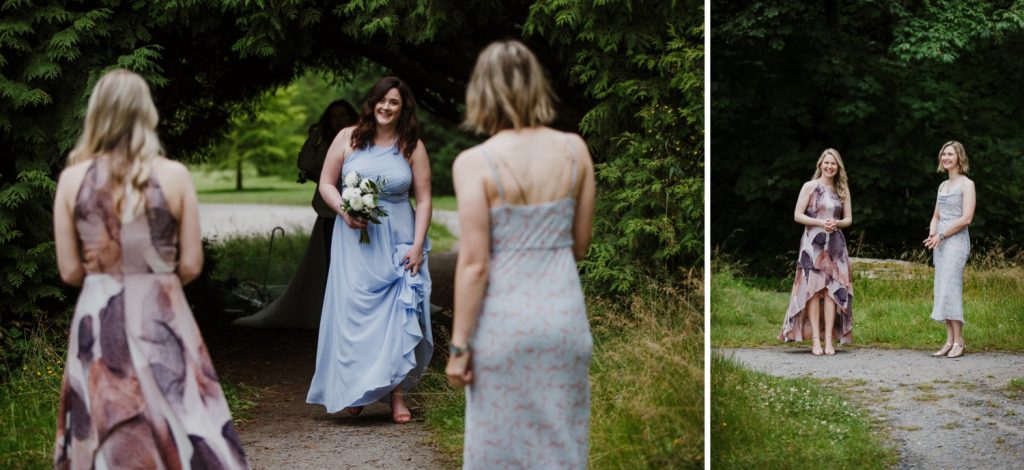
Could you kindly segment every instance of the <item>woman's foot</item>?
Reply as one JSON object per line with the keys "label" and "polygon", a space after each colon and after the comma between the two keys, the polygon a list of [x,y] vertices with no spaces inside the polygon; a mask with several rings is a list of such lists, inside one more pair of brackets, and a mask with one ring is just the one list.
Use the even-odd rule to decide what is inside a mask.
{"label": "woman's foot", "polygon": [[954,343],[951,349],[946,357],[951,358],[955,358],[963,356],[965,351],[965,343],[961,342],[962,343]]}
{"label": "woman's foot", "polygon": [[351,416],[358,416],[363,411],[364,407],[362,406],[358,406],[354,407],[347,407],[343,409]]}
{"label": "woman's foot", "polygon": [[814,337],[812,344],[812,354],[816,356],[821,356],[823,353],[821,343],[819,337]]}
{"label": "woman's foot", "polygon": [[831,339],[826,339],[825,344],[824,354],[828,356],[834,356],[836,353],[833,343]]}
{"label": "woman's foot", "polygon": [[409,422],[411,419],[411,412],[406,406],[401,392],[393,392],[391,395],[392,421],[397,424],[403,424]]}
{"label": "woman's foot", "polygon": [[953,347],[953,342],[946,342],[941,349],[931,355],[934,357],[939,357],[946,356]]}

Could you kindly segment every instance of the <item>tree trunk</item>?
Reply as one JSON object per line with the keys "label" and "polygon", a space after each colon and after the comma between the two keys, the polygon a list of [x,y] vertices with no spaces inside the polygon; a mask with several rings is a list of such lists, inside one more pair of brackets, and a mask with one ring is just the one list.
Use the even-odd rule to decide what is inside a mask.
{"label": "tree trunk", "polygon": [[236,184],[235,191],[243,191],[243,184],[242,177],[243,179],[242,168],[242,159],[238,158],[236,162]]}

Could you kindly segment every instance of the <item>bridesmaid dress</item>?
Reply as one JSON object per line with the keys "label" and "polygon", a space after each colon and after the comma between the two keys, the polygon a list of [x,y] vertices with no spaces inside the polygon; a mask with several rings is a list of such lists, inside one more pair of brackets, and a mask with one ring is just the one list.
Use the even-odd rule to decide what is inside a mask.
{"label": "bridesmaid dress", "polygon": [[468,386],[465,422],[464,469],[516,468],[562,468],[583,469],[587,468],[589,410],[589,367],[592,349],[592,339],[573,250],[574,240],[572,230],[576,206],[572,193],[576,178],[576,160],[572,160],[572,180],[564,198],[545,203],[513,206],[506,202],[495,160],[484,149],[484,155],[493,175],[502,205],[491,208],[491,250],[488,282],[476,329],[470,337],[474,382]]}
{"label": "bridesmaid dress", "polygon": [[90,164],[76,199],[74,218],[84,255],[86,274],[73,317],[59,405],[54,466],[61,469],[124,468],[249,468],[222,390],[176,273],[178,222],[169,211],[155,175],[150,176],[145,193],[146,211],[134,218],[118,216],[113,207],[113,199],[106,187],[106,158],[97,158]]}
{"label": "bridesmaid dress", "polygon": [[[964,322],[962,293],[963,279],[963,271],[970,252],[970,239],[967,227],[945,239],[934,249],[933,258],[935,267],[934,278],[934,300],[931,318],[942,323],[947,320]],[[944,194],[940,192],[936,198],[940,217],[938,228],[940,233],[948,229],[951,222],[963,214],[963,195],[962,188],[958,187]]]}
{"label": "bridesmaid dress", "polygon": [[[813,336],[809,317],[805,314],[807,305],[811,298],[820,292],[824,292],[837,306],[837,313],[833,327],[841,344],[852,343],[853,314],[852,310],[853,296],[852,277],[844,234],[838,228],[830,234],[821,227],[807,226],[801,238],[799,257],[789,305],[778,339],[786,341],[801,341]],[[843,202],[833,189],[818,184],[811,194],[805,214],[820,220],[843,219]],[[823,338],[824,324],[822,320],[819,335]]]}
{"label": "bridesmaid dress", "polygon": [[415,240],[415,214],[409,200],[413,171],[396,146],[386,148],[370,145],[351,154],[343,164],[343,174],[355,171],[363,178],[387,178],[379,199],[389,215],[381,219],[382,224],[368,224],[369,244],[359,244],[360,231],[349,228],[339,215],[335,221],[326,291],[324,295],[317,349],[316,368],[307,397],[307,403],[323,405],[330,414],[347,407],[363,406],[376,401],[387,401],[390,392],[400,385],[407,391],[425,371],[433,351],[429,303],[431,283],[426,254],[430,248],[429,238],[425,241],[424,260],[417,276],[404,269],[402,260]]}

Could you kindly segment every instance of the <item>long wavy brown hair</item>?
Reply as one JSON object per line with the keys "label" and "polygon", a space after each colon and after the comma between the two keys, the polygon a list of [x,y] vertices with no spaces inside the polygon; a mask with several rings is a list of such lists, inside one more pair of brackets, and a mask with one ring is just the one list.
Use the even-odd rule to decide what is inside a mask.
{"label": "long wavy brown hair", "polygon": [[351,144],[354,149],[364,148],[371,144],[376,136],[377,126],[374,110],[375,105],[382,100],[389,90],[397,88],[402,100],[401,112],[396,125],[397,146],[406,159],[410,159],[417,145],[419,128],[416,116],[416,101],[411,89],[405,82],[398,78],[389,76],[381,79],[375,83],[366,96],[359,113],[359,119],[352,134]]}

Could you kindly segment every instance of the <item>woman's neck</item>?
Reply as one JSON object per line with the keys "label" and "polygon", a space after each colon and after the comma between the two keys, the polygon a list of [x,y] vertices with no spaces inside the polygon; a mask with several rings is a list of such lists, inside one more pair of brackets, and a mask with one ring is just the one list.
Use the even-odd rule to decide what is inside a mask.
{"label": "woman's neck", "polygon": [[952,183],[960,180],[963,176],[958,170],[957,168],[952,168],[947,170],[948,180]]}
{"label": "woman's neck", "polygon": [[381,126],[377,126],[374,138],[374,144],[378,146],[389,146],[396,142],[397,135],[396,130],[394,126],[389,126],[385,127]]}
{"label": "woman's neck", "polygon": [[833,187],[834,185],[834,177],[830,177],[823,175],[818,178],[819,183],[828,187]]}

